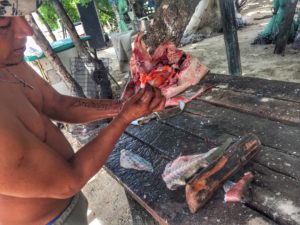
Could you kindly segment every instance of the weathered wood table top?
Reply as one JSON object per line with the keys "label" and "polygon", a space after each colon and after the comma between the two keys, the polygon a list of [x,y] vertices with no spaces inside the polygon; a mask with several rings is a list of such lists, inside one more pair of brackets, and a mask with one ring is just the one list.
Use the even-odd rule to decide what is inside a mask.
{"label": "weathered wood table top", "polygon": [[[117,144],[105,167],[112,176],[120,182],[133,198],[151,214],[160,224],[179,225],[206,225],[220,224],[224,225],[249,224],[280,224],[289,225],[300,224],[300,84],[266,80],[261,79],[210,74],[198,85],[211,84],[215,87],[203,96],[189,103],[181,114],[163,121],[153,121],[143,126],[130,126]],[[254,133],[260,138],[263,147],[256,157],[230,180],[240,178],[244,171],[253,171],[255,178],[251,185],[252,198],[246,203],[225,203],[223,189],[219,190],[209,202],[194,215],[189,212],[185,199],[184,187],[174,191],[168,190],[161,177],[163,171],[167,163],[180,155],[208,152],[212,145],[220,145],[229,137],[239,137],[248,133]],[[131,150],[151,162],[154,168],[153,173],[121,168],[119,162],[121,149]]]}

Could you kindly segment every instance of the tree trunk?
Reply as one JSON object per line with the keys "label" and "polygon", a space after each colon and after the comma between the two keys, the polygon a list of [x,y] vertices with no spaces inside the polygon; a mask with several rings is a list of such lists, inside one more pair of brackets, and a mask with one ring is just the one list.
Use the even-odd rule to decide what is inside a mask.
{"label": "tree trunk", "polygon": [[39,11],[37,10],[36,12],[39,18],[40,18],[47,29],[47,32],[48,30],[50,36],[52,40],[53,41],[57,41],[57,40],[49,25],[45,19],[43,17]]}
{"label": "tree trunk", "polygon": [[30,24],[34,32],[33,38],[34,38],[36,42],[41,48],[53,67],[58,73],[67,86],[72,90],[74,90],[77,95],[81,97],[85,97],[85,95],[81,87],[77,82],[68,72],[55,52],[54,52],[49,43],[37,25],[32,15],[31,14],[29,21]]}
{"label": "tree trunk", "polygon": [[156,4],[157,9],[160,5],[162,1],[163,0],[156,0],[155,2]]}
{"label": "tree trunk", "polygon": [[235,5],[238,12],[241,12],[242,8],[247,4],[247,0],[235,0]]}
{"label": "tree trunk", "polygon": [[181,0],[176,1],[170,0],[162,0],[156,2],[160,4],[154,15],[154,23],[152,27],[151,26],[145,37],[145,41],[146,45],[150,47],[150,51],[152,51],[161,43],[165,41],[172,41],[177,45],[179,44],[186,27],[190,20],[200,0],[189,0],[191,1]]}
{"label": "tree trunk", "polygon": [[113,96],[111,87],[110,82],[108,78],[109,74],[102,61],[98,59],[97,58],[96,53],[94,57],[92,57],[92,56],[84,42],[82,41],[77,33],[77,32],[73,23],[67,14],[63,6],[59,0],[51,0],[51,2],[57,12],[69,34],[76,48],[81,56],[85,56],[91,62],[93,62],[95,69],[92,76],[95,82],[99,85],[100,85],[101,90],[100,94],[100,98],[109,99],[111,99]]}
{"label": "tree trunk", "polygon": [[205,36],[210,35],[213,31],[217,31],[221,30],[222,25],[221,22],[221,16],[219,2],[216,0],[201,0],[197,6],[190,20],[185,29],[183,37],[184,36],[185,37],[189,35],[196,34],[202,34]]}
{"label": "tree trunk", "polygon": [[287,0],[284,10],[283,19],[282,23],[280,24],[279,33],[276,39],[276,42],[274,52],[275,54],[279,54],[284,55],[286,46],[289,38],[289,33],[292,25],[296,7],[297,5],[298,0]]}
{"label": "tree trunk", "polygon": [[59,0],[51,0],[51,2],[62,21],[62,22],[67,30],[74,44],[80,55],[84,55],[86,57],[91,61],[93,61],[92,57],[88,51],[86,47],[84,42],[82,42],[77,32],[73,23],[67,14],[62,4]]}
{"label": "tree trunk", "polygon": [[[292,47],[294,49],[300,50],[300,26],[298,26],[298,29],[296,33],[294,41]],[[300,22],[300,17],[299,20]]]}

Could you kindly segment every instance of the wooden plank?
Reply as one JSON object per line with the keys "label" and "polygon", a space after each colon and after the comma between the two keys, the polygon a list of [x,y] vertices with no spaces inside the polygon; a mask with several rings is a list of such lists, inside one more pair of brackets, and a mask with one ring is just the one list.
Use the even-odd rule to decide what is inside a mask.
{"label": "wooden plank", "polygon": [[297,180],[300,181],[300,160],[298,157],[294,157],[290,155],[280,152],[273,148],[269,148],[264,146],[259,154],[252,160],[272,170]]}
{"label": "wooden plank", "polygon": [[[281,224],[293,225],[298,223],[300,212],[299,208],[300,200],[298,196],[299,182],[283,175],[270,170],[258,164],[251,164],[246,168],[238,173],[240,174],[248,169],[254,171],[255,175],[255,182],[252,186],[253,194],[253,199],[248,201],[247,204],[250,208],[243,208],[242,204],[223,204],[223,193],[221,189],[209,203],[194,216],[190,215],[187,208],[184,197],[184,193],[182,189],[175,191],[169,191],[165,186],[161,178],[161,174],[167,161],[158,156],[156,151],[152,151],[151,148],[145,146],[141,141],[128,136],[122,138],[116,147],[116,149],[110,158],[107,166],[119,180],[131,193],[140,204],[144,207],[162,224],[187,224],[195,224],[202,218],[201,224],[214,224],[218,221],[222,224],[235,224],[237,220],[242,224],[247,224],[244,217],[244,222],[233,214],[242,211],[252,214],[255,213],[255,219],[259,216],[259,220],[266,220],[266,218],[258,215],[260,214],[250,209],[251,208],[263,213],[273,220]],[[134,151],[154,164],[155,171],[154,174],[143,172],[123,169],[119,167],[119,151],[124,148]],[[287,210],[283,210],[284,206],[290,206],[292,211]],[[207,218],[207,221],[203,223],[203,218]],[[281,203],[277,207],[275,203]],[[233,179],[238,179],[238,175]],[[185,219],[186,215],[190,219]],[[247,216],[246,220],[251,220]],[[230,221],[227,220],[230,216]],[[273,223],[269,220],[268,223]]]}
{"label": "wooden plank", "polygon": [[234,109],[241,112],[244,112],[258,116],[285,123],[295,125],[300,125],[300,103],[293,102],[275,99],[270,97],[261,97],[256,95],[238,92],[233,91],[220,88],[213,88],[210,92],[206,93],[206,95],[199,98],[200,100],[220,106],[224,106],[225,108],[229,108]]}
{"label": "wooden plank", "polygon": [[137,138],[147,145],[151,145],[151,147],[159,152],[163,156],[167,159],[174,159],[181,154],[185,155],[186,154],[200,153],[207,152],[211,147],[207,144],[206,144],[204,140],[194,136],[192,136],[185,132],[171,127],[161,123],[157,121],[153,121],[147,125],[141,126],[130,126],[126,131],[126,133]]}
{"label": "wooden plank", "polygon": [[[165,224],[164,220],[161,218],[153,208],[153,203],[157,202],[160,198],[166,198],[167,194],[167,190],[166,186],[162,180],[161,175],[168,161],[164,160],[157,152],[152,149],[136,139],[124,134],[120,139],[111,155],[108,160],[105,167],[108,172],[120,183],[135,200],[144,208],[158,221],[162,224]],[[139,171],[132,169],[127,169],[120,167],[120,151],[123,149],[130,150],[135,153],[152,163],[154,169],[153,173],[143,171]]]}
{"label": "wooden plank", "polygon": [[279,81],[262,79],[249,77],[244,77],[241,79],[240,77],[232,76],[217,74],[208,74],[201,82],[201,84],[209,84],[214,85],[219,88],[227,89],[240,92],[247,93],[255,95],[259,97],[270,97],[283,100],[287,100],[300,103],[300,83],[295,83]]}
{"label": "wooden plank", "polygon": [[299,190],[300,186],[298,182],[281,174],[277,173],[255,163],[252,170],[255,170],[254,181],[254,185],[252,185],[252,195],[253,199],[248,202],[247,205],[256,210],[261,211],[266,214],[270,218],[280,224],[291,225],[296,225],[300,224],[300,199]]}
{"label": "wooden plank", "polygon": [[[168,161],[159,155],[158,151],[155,151],[150,147],[141,141],[127,135],[123,135],[110,156],[106,165],[107,170],[131,195],[137,202],[141,205],[162,225],[200,225],[222,224],[226,225],[239,224],[255,224],[255,222],[260,222],[263,224],[277,224],[258,212],[242,204],[224,204],[223,199],[224,195],[222,190],[218,191],[211,201],[197,213],[192,216],[185,201],[184,187],[174,191],[168,190],[160,177]],[[140,155],[152,163],[155,171],[151,173],[121,168],[119,163],[120,151],[125,148],[132,151]]]}
{"label": "wooden plank", "polygon": [[[173,118],[168,119],[166,123],[176,128],[183,130],[201,138],[206,138],[208,142],[214,143],[218,145],[223,142],[229,137],[236,138],[242,133],[247,133],[247,127],[246,130],[242,129],[237,131],[234,127],[232,135],[221,132],[227,132],[216,126],[216,125],[211,123],[211,117],[202,115],[202,117],[188,113],[184,113]],[[258,154],[253,161],[257,162],[266,167],[300,181],[300,161],[299,157],[284,153],[274,148],[263,146],[262,150]],[[260,139],[265,141],[266,137],[259,130],[257,133],[261,134]],[[284,133],[279,133],[279,135]]]}
{"label": "wooden plank", "polygon": [[221,11],[223,28],[224,38],[226,49],[227,58],[229,70],[229,74],[241,76],[242,72],[240,56],[239,43],[238,45],[237,26],[236,22],[235,13],[234,2],[231,0],[219,0],[220,8]]}
{"label": "wooden plank", "polygon": [[[162,224],[178,225],[199,224],[284,224],[292,225],[299,224],[300,212],[299,207],[300,155],[300,129],[296,126],[291,126],[253,115],[243,113],[199,101],[193,101],[186,107],[186,112],[165,121],[165,125],[156,121],[141,127],[130,126],[117,145],[107,164],[109,171],[154,218]],[[244,170],[240,171],[239,175],[247,169],[255,172],[255,181],[252,185],[253,198],[246,202],[246,206],[242,204],[223,204],[223,190],[219,191],[209,203],[195,215],[190,215],[185,201],[183,188],[173,192],[168,190],[161,179],[161,175],[167,162],[182,153],[187,154],[207,151],[211,145],[218,145],[231,136],[238,137],[250,132],[257,134],[264,145],[263,149],[252,162]],[[120,150],[124,148],[132,150],[153,163],[155,170],[153,174],[120,168],[119,164]],[[272,82],[273,89],[269,90],[268,85],[264,90],[273,97],[275,92],[280,100],[289,99],[288,88],[286,90],[286,95],[280,96],[280,85]],[[225,89],[225,93],[232,93],[233,88],[239,89],[239,81],[233,79]],[[251,91],[255,91],[255,86],[251,83],[246,91],[240,90],[248,96],[253,97]],[[299,93],[295,91],[298,85],[294,85],[295,89],[290,89],[292,98],[296,98]],[[233,93],[233,97],[239,97]],[[232,179],[238,179],[238,175]],[[239,99],[238,103],[243,104]]]}
{"label": "wooden plank", "polygon": [[285,5],[284,7],[283,20],[280,25],[279,29],[279,33],[277,37],[276,36],[276,40],[274,52],[275,54],[279,54],[284,55],[286,46],[288,41],[291,27],[294,18],[296,6],[297,6],[298,0],[287,0]]}
{"label": "wooden plank", "polygon": [[231,134],[237,136],[242,136],[248,133],[253,133],[257,135],[265,146],[274,148],[291,155],[300,157],[300,131],[299,127],[295,127],[284,124],[266,119],[267,118],[262,118],[251,115],[247,115],[233,110],[220,107],[214,106],[210,104],[199,101],[193,101],[186,106],[186,111],[196,115],[205,116],[205,118],[200,118],[198,125],[201,121],[203,124],[202,128],[209,126],[212,126],[220,130],[225,133]]}

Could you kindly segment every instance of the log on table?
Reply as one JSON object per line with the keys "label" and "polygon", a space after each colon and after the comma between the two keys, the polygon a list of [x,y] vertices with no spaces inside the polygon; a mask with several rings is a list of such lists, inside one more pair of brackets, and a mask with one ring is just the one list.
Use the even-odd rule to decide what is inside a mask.
{"label": "log on table", "polygon": [[261,149],[261,143],[257,136],[253,134],[248,134],[235,143],[230,146],[223,156],[197,174],[190,180],[186,186],[186,200],[188,204],[190,210],[193,214],[206,203],[213,195],[223,184],[227,179],[233,175],[238,171]]}

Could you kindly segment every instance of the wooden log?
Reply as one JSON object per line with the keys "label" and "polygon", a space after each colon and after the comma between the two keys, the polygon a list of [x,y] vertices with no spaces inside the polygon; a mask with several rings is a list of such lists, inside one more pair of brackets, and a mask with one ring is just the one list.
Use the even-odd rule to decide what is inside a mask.
{"label": "wooden log", "polygon": [[224,38],[226,49],[227,58],[229,70],[229,74],[234,75],[242,75],[242,70],[241,66],[240,53],[238,41],[237,30],[237,25],[236,21],[235,14],[234,2],[231,0],[220,0],[220,7],[221,11],[223,28]]}
{"label": "wooden log", "polygon": [[286,46],[288,41],[290,29],[292,24],[298,0],[288,0],[285,6],[283,20],[281,24],[280,23],[279,33],[276,39],[275,49],[274,50],[274,54],[279,54],[284,55]]}
{"label": "wooden log", "polygon": [[194,213],[200,208],[211,198],[227,179],[233,175],[238,171],[261,149],[261,145],[260,141],[256,135],[252,134],[248,134],[241,139],[237,142],[230,146],[223,156],[197,174],[190,180],[186,186],[186,200],[188,204],[190,211]]}

